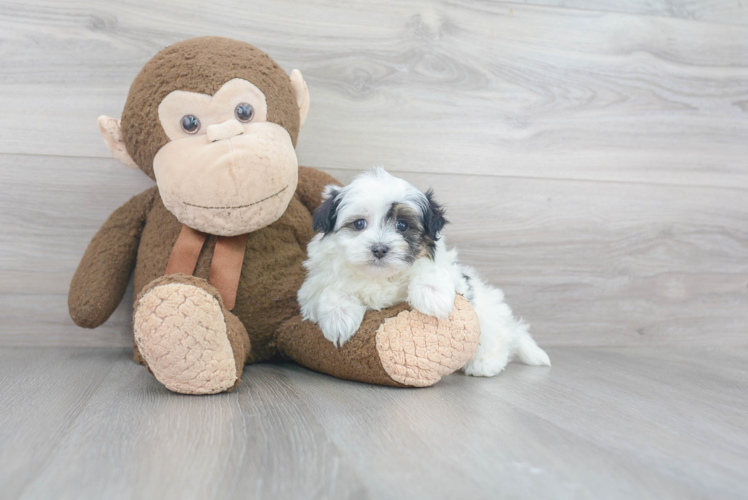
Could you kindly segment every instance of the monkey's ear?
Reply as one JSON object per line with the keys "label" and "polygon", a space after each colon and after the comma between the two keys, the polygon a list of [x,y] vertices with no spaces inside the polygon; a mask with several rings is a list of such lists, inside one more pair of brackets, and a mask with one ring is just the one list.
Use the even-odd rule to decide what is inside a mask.
{"label": "monkey's ear", "polygon": [[306,119],[309,110],[310,102],[310,98],[308,88],[306,82],[305,82],[301,73],[298,69],[294,69],[291,73],[290,77],[296,100],[299,107],[300,121],[300,125],[303,125]]}
{"label": "monkey's ear", "polygon": [[124,143],[121,129],[120,120],[103,115],[100,115],[97,120],[99,131],[106,145],[112,154],[113,157],[125,165],[131,168],[137,169],[139,168],[127,151]]}

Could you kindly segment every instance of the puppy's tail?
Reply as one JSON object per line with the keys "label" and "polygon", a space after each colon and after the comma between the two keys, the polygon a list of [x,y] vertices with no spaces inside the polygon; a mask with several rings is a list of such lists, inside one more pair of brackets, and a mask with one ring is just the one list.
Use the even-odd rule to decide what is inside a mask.
{"label": "puppy's tail", "polygon": [[521,325],[524,327],[521,330],[517,340],[517,345],[516,356],[522,363],[533,366],[551,366],[550,358],[544,350],[539,347],[529,334],[525,325]]}

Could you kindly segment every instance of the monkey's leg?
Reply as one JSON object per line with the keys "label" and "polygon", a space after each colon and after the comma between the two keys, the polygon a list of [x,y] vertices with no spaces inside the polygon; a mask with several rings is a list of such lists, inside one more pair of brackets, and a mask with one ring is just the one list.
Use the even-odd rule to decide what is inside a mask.
{"label": "monkey's leg", "polygon": [[239,319],[225,308],[219,292],[203,279],[178,274],[158,278],[145,287],[136,300],[133,323],[135,340],[139,353],[154,376],[170,390],[185,394],[213,394],[233,389],[238,383],[250,351],[250,341],[245,328]]}
{"label": "monkey's leg", "polygon": [[301,320],[300,315],[282,324],[278,342],[279,348],[282,353],[305,367],[341,378],[382,385],[410,387],[424,387],[433,385],[446,375],[458,370],[472,358],[477,348],[480,332],[478,317],[467,300],[458,295],[455,302],[455,307],[448,319],[442,320],[411,310],[405,304],[381,311],[371,311],[366,314],[359,330],[346,344],[338,348],[325,338],[316,324]]}

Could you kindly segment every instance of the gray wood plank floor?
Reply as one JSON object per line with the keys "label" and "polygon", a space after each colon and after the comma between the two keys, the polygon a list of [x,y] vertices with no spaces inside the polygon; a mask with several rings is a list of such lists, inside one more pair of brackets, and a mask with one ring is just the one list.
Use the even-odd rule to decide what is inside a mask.
{"label": "gray wood plank floor", "polygon": [[249,366],[236,392],[209,397],[180,396],[167,392],[145,369],[130,360],[130,349],[70,347],[0,347],[0,498],[44,499],[195,498],[334,498],[451,499],[458,498],[733,499],[748,497],[748,349],[684,348],[551,348],[552,368],[535,368],[514,364],[498,377],[482,380],[454,374],[430,389],[391,389],[337,380],[290,364]]}
{"label": "gray wood plank floor", "polygon": [[[185,1],[0,0],[0,328],[0,499],[453,498],[748,499],[748,38],[748,3],[728,0],[451,0]],[[345,182],[361,169],[380,164],[424,189],[432,185],[449,210],[448,241],[459,248],[463,259],[504,289],[513,308],[528,321],[555,364],[549,369],[512,365],[498,378],[477,380],[454,374],[428,390],[396,390],[341,381],[288,364],[249,366],[236,392],[206,398],[172,395],[131,359],[131,308],[127,299],[104,326],[92,332],[75,327],[67,314],[67,286],[89,239],[113,210],[152,182],[111,159],[95,129],[98,114],[120,115],[131,81],[148,58],[168,44],[200,35],[222,35],[248,41],[268,51],[286,70],[301,69],[310,87],[312,107],[298,144],[299,163],[324,169]]]}

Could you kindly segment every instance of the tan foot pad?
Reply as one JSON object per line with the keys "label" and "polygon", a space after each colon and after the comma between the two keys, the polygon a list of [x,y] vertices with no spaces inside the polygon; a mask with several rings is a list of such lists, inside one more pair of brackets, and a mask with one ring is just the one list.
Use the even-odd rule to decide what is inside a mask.
{"label": "tan foot pad", "polygon": [[458,295],[452,313],[448,319],[442,320],[425,315],[417,311],[403,311],[395,317],[387,319],[377,332],[376,343],[383,367],[392,379],[407,386],[422,387],[433,385],[446,375],[454,372],[466,364],[475,355],[480,335],[480,327],[477,315],[466,299]]}
{"label": "tan foot pad", "polygon": [[232,348],[228,340],[226,323],[219,301],[206,291],[198,287],[180,283],[172,283],[154,287],[138,300],[134,316],[134,335],[139,349],[156,378],[172,391],[185,394],[211,394],[224,391],[234,386],[237,380],[237,371]]}

